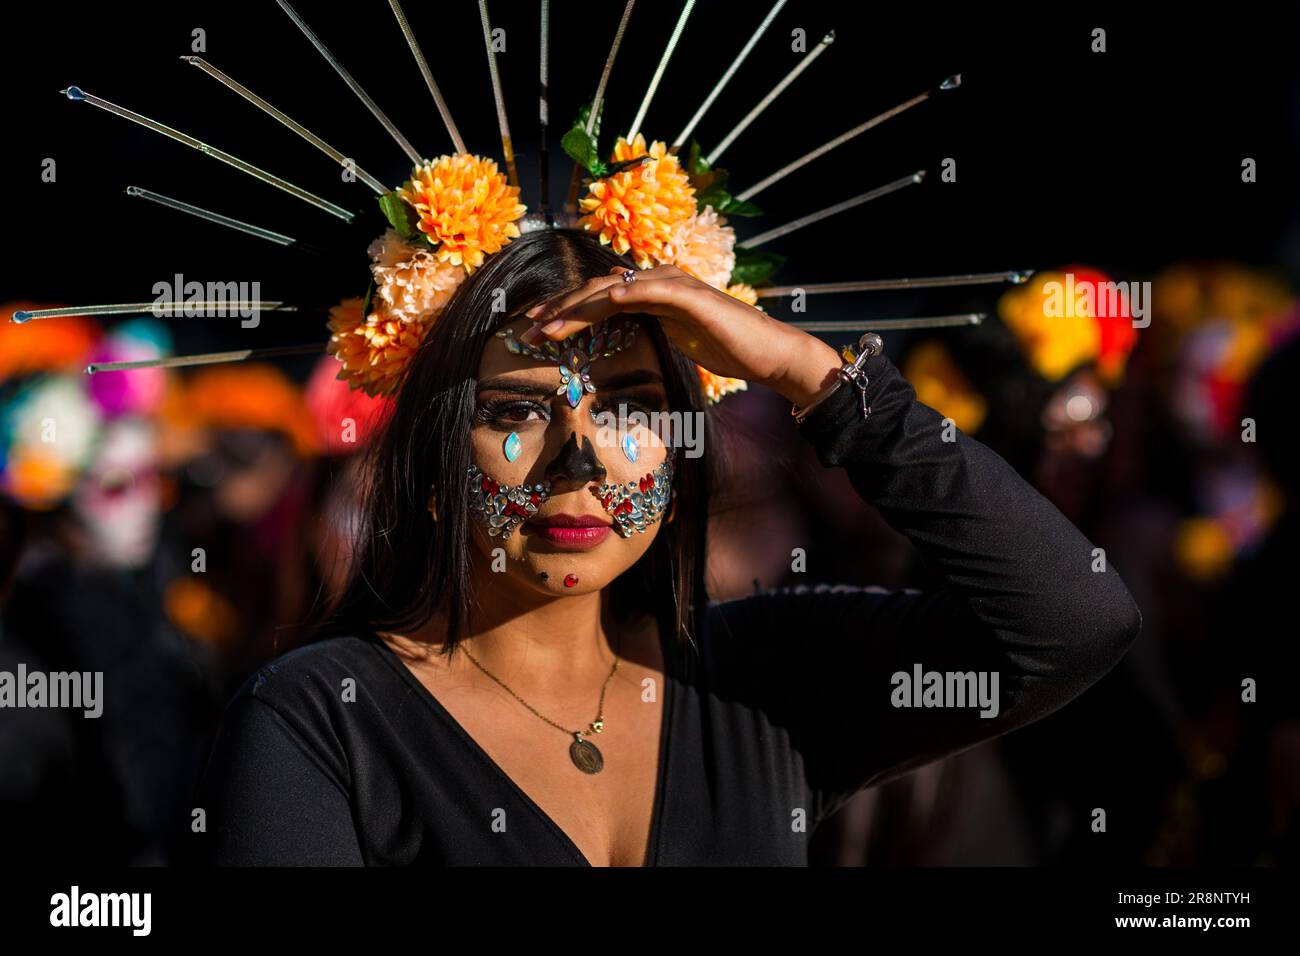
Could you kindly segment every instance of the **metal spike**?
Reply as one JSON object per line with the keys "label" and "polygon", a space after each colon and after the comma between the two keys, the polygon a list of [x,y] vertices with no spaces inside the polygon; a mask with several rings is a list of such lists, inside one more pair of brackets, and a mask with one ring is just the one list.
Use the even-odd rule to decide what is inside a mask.
{"label": "metal spike", "polygon": [[198,56],[181,56],[182,60],[197,67],[299,135],[345,168],[351,167],[358,177],[381,196],[389,191],[380,180],[363,170],[351,159],[347,157],[265,100]]}
{"label": "metal spike", "polygon": [[275,0],[279,5],[312,44],[389,133],[415,165],[419,165],[423,162],[422,157],[378,106],[293,9],[286,0]]}
{"label": "metal spike", "polygon": [[818,211],[744,241],[742,245],[746,248],[754,248],[769,241],[831,216],[921,182],[925,175],[925,170],[920,170],[908,176],[902,177],[883,186]]}
{"label": "metal spike", "polygon": [[696,0],[686,0],[677,22],[633,122],[626,139],[630,143],[639,131],[654,95],[680,38]]}
{"label": "metal spike", "polygon": [[388,0],[421,73],[432,95],[457,152],[464,153],[468,151],[436,83],[419,45],[400,5],[398,0]]}
{"label": "metal spike", "polygon": [[987,317],[987,313],[966,313],[942,316],[868,320],[854,320],[845,322],[825,321],[794,321],[785,323],[791,326],[809,332],[853,332],[874,331],[878,332],[904,330],[975,326],[981,324]]}
{"label": "metal spike", "polygon": [[1033,273],[1033,269],[988,273],[915,278],[855,281],[787,286],[777,286],[763,287],[756,290],[758,298],[776,298],[789,296],[798,293],[813,294],[874,291],[963,286],[1007,282],[1013,284],[1022,284]]}
{"label": "metal spike", "polygon": [[[613,39],[597,88],[588,117],[585,128],[588,135],[593,133],[595,122],[600,113],[608,81],[619,49],[634,7],[635,0],[627,0],[621,20]],[[571,177],[569,190],[566,202],[566,210],[571,216],[576,213],[578,196],[583,169],[575,164]]]}
{"label": "metal spike", "polygon": [[93,363],[87,366],[85,371],[88,375],[111,371],[125,371],[154,368],[175,368],[240,362],[252,359],[260,359],[302,354],[324,353],[325,347],[321,342],[294,346],[273,347],[197,354],[145,360]]}
{"label": "metal spike", "polygon": [[540,211],[545,221],[549,223],[551,219],[549,196],[549,155],[548,140],[549,110],[548,105],[549,89],[549,0],[541,0],[540,9],[539,99],[539,175]]}
{"label": "metal spike", "polygon": [[226,311],[240,310],[273,311],[298,311],[298,307],[277,301],[239,300],[206,300],[202,301],[183,301],[123,303],[53,308],[37,310],[15,310],[10,317],[14,324],[23,324],[30,321],[71,316],[94,316],[128,314],[150,314],[156,317],[173,316],[200,308],[202,312],[221,310]]}
{"label": "metal spike", "polygon": [[75,86],[71,86],[61,92],[73,101],[86,102],[152,130],[199,151],[286,192],[349,223],[355,214],[285,180],[191,136],[135,112],[102,99]]}
{"label": "metal spike", "polygon": [[815,49],[807,53],[793,69],[746,115],[705,159],[712,167],[725,150],[787,87],[823,53],[828,49],[835,40],[835,34],[833,30],[825,35]]}
{"label": "metal spike", "polygon": [[270,241],[282,246],[293,246],[298,244],[297,240],[289,236],[210,211],[176,199],[159,194],[137,186],[128,186],[125,191],[128,196],[142,198],[204,220],[228,227],[237,231]]}
{"label": "metal spike", "polygon": [[785,4],[788,0],[776,0],[772,8],[718,82],[712,89],[704,102],[682,131],[673,142],[672,151],[677,152],[684,144],[718,96],[726,86]]}
{"label": "metal spike", "polygon": [[[751,198],[793,172],[870,129],[928,99],[934,91],[929,90],[873,117],[788,164],[755,185],[737,195],[736,199],[743,202]],[[937,89],[942,90],[955,89],[960,83],[960,74],[956,74],[957,83],[953,83],[954,77],[948,77]]]}
{"label": "metal spike", "polygon": [[508,185],[519,187],[519,181],[514,151],[506,113],[502,88],[492,41],[487,0],[479,0],[480,13],[499,127],[507,170]]}

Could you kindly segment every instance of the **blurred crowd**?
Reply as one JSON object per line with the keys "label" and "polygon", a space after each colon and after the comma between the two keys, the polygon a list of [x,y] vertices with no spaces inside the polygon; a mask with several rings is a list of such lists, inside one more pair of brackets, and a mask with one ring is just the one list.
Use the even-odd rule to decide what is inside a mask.
{"label": "blurred crowd", "polygon": [[[1300,301],[1276,275],[1232,263],[1185,263],[1154,276],[1149,326],[1136,329],[1131,315],[1068,302],[1065,315],[1045,315],[1040,285],[1054,274],[1105,282],[1098,270],[1070,264],[1009,289],[980,327],[889,338],[886,347],[925,402],[1004,457],[1102,548],[1107,567],[1122,575],[1144,612],[1144,631],[1129,656],[1086,695],[1041,722],[861,794],[816,834],[813,862],[831,864],[1280,864],[1296,860],[1300,799],[1300,718],[1289,686],[1296,628],[1284,615],[1300,478],[1280,390],[1300,373]],[[0,709],[0,841],[17,856],[144,865],[173,863],[221,709],[237,686],[262,663],[312,638],[311,622],[343,585],[357,526],[360,453],[385,417],[386,403],[347,389],[328,355],[302,381],[271,364],[85,373],[87,363],[164,359],[173,349],[165,322],[141,317],[106,325],[68,316],[0,326],[0,670],[103,671],[104,716],[54,709]],[[715,600],[808,580],[893,587],[933,585],[910,546],[859,499],[840,470],[822,470],[789,423],[788,405],[756,388],[719,407],[721,454],[738,477],[719,490],[710,537],[709,582]],[[51,304],[12,302],[0,315]]]}

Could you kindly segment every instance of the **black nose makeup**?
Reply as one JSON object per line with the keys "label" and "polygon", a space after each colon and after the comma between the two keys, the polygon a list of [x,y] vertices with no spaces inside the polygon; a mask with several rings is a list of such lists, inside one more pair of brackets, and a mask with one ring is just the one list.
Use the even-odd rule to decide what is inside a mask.
{"label": "black nose makeup", "polygon": [[606,475],[605,466],[601,463],[588,436],[583,436],[581,450],[578,446],[576,432],[572,432],[556,456],[547,466],[545,472],[546,478],[552,482],[569,481],[581,484],[592,482],[604,482]]}

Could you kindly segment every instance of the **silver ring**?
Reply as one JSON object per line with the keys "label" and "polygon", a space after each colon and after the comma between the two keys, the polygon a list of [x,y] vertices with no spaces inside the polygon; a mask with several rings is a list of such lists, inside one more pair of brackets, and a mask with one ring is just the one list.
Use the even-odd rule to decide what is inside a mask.
{"label": "silver ring", "polygon": [[636,278],[637,269],[628,269],[621,273],[622,280],[626,283],[632,283]]}

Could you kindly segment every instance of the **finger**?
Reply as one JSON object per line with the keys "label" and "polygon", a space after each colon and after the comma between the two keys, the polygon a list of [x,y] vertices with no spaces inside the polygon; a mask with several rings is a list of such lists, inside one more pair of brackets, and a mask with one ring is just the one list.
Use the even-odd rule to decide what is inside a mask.
{"label": "finger", "polygon": [[543,324],[549,321],[570,305],[583,300],[593,293],[607,286],[615,284],[620,280],[615,276],[606,276],[594,277],[575,287],[553,296],[525,311],[525,316]]}
{"label": "finger", "polygon": [[560,341],[586,326],[593,325],[619,312],[639,311],[654,314],[670,311],[680,301],[681,285],[669,279],[647,280],[639,277],[635,282],[602,288],[585,299],[553,314],[554,318],[540,328],[540,336]]}
{"label": "finger", "polygon": [[[534,320],[533,324],[521,336],[521,341],[532,343],[543,337],[541,330],[549,324],[562,318],[576,306],[595,296],[603,296],[609,291],[622,285],[630,285],[650,280],[646,277],[665,276],[672,277],[675,273],[662,267],[634,272],[636,279],[632,284],[621,278],[628,269],[617,266],[617,275],[612,269],[610,275],[591,279],[577,287],[538,304],[523,314]],[[577,327],[573,327],[558,338],[568,337]]]}

